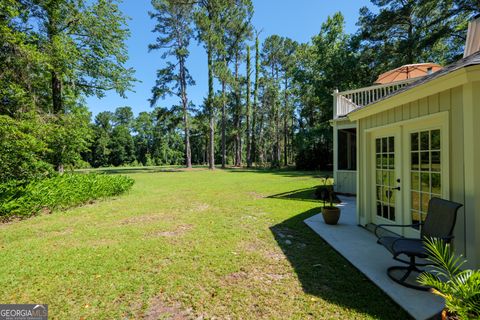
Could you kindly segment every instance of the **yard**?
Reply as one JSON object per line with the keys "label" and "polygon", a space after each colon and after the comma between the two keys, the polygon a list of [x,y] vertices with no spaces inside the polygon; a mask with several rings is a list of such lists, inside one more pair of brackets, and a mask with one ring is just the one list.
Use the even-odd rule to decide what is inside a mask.
{"label": "yard", "polygon": [[313,199],[314,187],[319,184],[318,174],[289,171],[204,170],[196,169],[189,171],[161,168],[109,170],[111,174],[122,173],[133,177],[136,182],[131,192],[118,198],[101,201],[67,211],[41,215],[27,220],[0,225],[0,302],[5,303],[48,303],[51,319],[184,319],[197,318],[244,319],[263,318],[302,319],[407,319],[408,315],[317,236],[303,223],[304,219],[319,212],[319,203]]}

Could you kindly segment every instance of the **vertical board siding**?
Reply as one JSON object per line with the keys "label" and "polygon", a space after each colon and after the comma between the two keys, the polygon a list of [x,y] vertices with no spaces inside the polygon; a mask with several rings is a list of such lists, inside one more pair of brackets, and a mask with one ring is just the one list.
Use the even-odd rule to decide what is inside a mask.
{"label": "vertical board siding", "polygon": [[[451,200],[464,204],[465,198],[464,155],[463,118],[463,91],[462,87],[456,87],[413,102],[398,106],[394,109],[388,110],[359,120],[358,127],[359,141],[358,148],[360,156],[358,160],[358,166],[359,172],[358,176],[360,188],[369,188],[369,182],[367,176],[369,165],[362,162],[369,161],[369,157],[362,156],[362,153],[367,152],[367,141],[363,141],[370,136],[364,134],[364,130],[394,124],[397,122],[409,120],[445,111],[449,112],[449,125],[450,145],[449,166],[450,196]],[[456,224],[455,231],[456,238],[455,245],[458,252],[465,254],[466,238],[465,214],[461,211]],[[366,192],[360,192],[357,199],[360,213],[368,222],[369,218],[367,214],[368,210],[368,202],[370,191]]]}
{"label": "vertical board siding", "polygon": [[429,114],[429,102],[428,98],[424,98],[420,100],[419,101],[419,116],[424,116]]}
{"label": "vertical board siding", "polygon": [[356,171],[349,171],[351,172],[343,171],[338,171],[337,174],[337,179],[335,182],[337,192],[345,193],[356,194]]}
{"label": "vertical board siding", "polygon": [[[464,141],[463,124],[463,95],[462,91],[453,89],[450,95],[447,96],[450,103],[450,118],[449,116],[451,137],[450,142],[450,153],[449,157],[450,165],[450,196],[451,200],[461,203],[464,203],[465,186],[464,171],[464,163],[463,159],[464,151],[464,143],[458,143],[458,141]],[[455,249],[461,251],[464,255],[466,252],[466,241],[465,234],[466,232],[464,208],[461,208],[459,212],[458,219],[455,227],[454,234],[456,240],[454,241]]]}
{"label": "vertical board siding", "polygon": [[429,114],[433,114],[439,112],[440,108],[439,107],[439,94],[437,94],[429,97],[428,100]]}

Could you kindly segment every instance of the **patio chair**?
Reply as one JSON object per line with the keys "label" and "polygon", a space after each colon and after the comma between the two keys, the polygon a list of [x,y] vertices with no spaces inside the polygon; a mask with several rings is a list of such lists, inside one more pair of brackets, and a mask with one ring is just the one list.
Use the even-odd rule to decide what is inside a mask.
{"label": "patio chair", "polygon": [[[424,272],[417,267],[422,266],[427,266],[431,264],[425,261],[420,262],[415,259],[423,259],[427,258],[427,252],[424,245],[424,239],[438,238],[449,244],[453,239],[453,232],[458,211],[463,205],[439,198],[432,198],[429,202],[428,211],[424,223],[420,223],[408,225],[378,225],[375,229],[375,234],[378,239],[377,243],[381,244],[393,254],[393,259],[409,265],[407,266],[393,266],[387,269],[387,273],[390,278],[401,285],[418,290],[429,290],[429,288],[416,284],[416,276],[414,283],[408,282],[409,278],[412,273],[417,274]],[[396,235],[394,237],[392,232],[386,231],[385,227],[420,227],[420,238],[407,238]],[[387,236],[379,236],[380,231],[386,232],[392,234]],[[402,255],[408,257],[407,261],[398,257]]]}

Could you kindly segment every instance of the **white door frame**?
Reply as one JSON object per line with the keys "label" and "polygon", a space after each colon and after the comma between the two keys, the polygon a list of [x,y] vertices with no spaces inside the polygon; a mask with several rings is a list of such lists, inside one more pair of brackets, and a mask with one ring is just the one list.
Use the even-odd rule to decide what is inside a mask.
{"label": "white door frame", "polygon": [[[372,183],[370,187],[371,196],[370,197],[372,211],[372,215],[371,219],[374,224],[403,224],[403,194],[402,183],[395,182],[396,187],[400,186],[400,190],[392,190],[395,195],[395,221],[381,217],[376,214],[377,207],[376,190],[376,139],[386,137],[394,137],[394,156],[395,180],[400,179],[402,182],[402,147],[401,138],[402,136],[401,127],[397,126],[390,126],[392,127],[387,127],[376,130],[370,135],[370,143],[371,147],[370,156],[370,164],[371,178]],[[400,230],[396,228],[388,228],[392,231],[398,233]]]}

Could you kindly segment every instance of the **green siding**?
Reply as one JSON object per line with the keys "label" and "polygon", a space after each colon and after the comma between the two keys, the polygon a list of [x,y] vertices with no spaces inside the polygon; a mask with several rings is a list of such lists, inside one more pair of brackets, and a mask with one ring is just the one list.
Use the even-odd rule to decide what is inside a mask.
{"label": "green siding", "polygon": [[[411,120],[420,117],[447,111],[449,116],[450,154],[449,163],[450,195],[450,199],[464,204],[465,196],[464,161],[463,157],[464,153],[463,122],[463,88],[460,86],[404,105],[400,105],[394,108],[359,120],[358,125],[360,138],[358,147],[359,153],[358,165],[359,171],[359,184],[360,188],[367,188],[372,185],[369,180],[370,174],[366,174],[370,171],[370,166],[363,162],[369,161],[367,146],[368,144],[365,140],[369,136],[364,134],[365,130],[379,127],[388,126],[403,121]],[[456,250],[465,254],[465,237],[466,229],[465,215],[462,209],[459,215],[455,229],[455,234],[456,238],[455,242]],[[358,203],[361,217],[367,219],[363,222],[368,222],[369,217],[364,215],[368,208],[367,203],[370,192],[359,193]]]}

